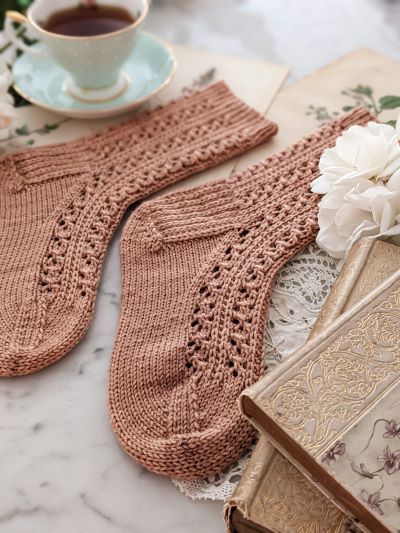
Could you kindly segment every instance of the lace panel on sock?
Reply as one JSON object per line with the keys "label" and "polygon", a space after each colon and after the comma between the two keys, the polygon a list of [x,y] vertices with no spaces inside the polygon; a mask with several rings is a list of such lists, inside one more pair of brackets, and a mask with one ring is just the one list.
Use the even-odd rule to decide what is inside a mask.
{"label": "lace panel on sock", "polygon": [[[68,248],[77,224],[89,204],[97,205],[87,214],[91,221],[88,230],[82,226],[81,231],[85,231],[84,248],[80,254],[78,263],[79,279],[77,286],[80,296],[85,299],[96,287],[97,281],[96,276],[104,249],[105,240],[112,231],[122,213],[131,202],[160,188],[160,182],[165,186],[184,176],[228,158],[230,153],[235,153],[243,150],[247,142],[250,146],[254,142],[249,136],[248,131],[238,131],[236,126],[232,126],[227,117],[218,117],[205,124],[201,124],[179,132],[168,140],[141,152],[137,157],[132,159],[132,154],[127,152],[123,158],[116,159],[114,152],[107,148],[103,155],[110,158],[109,162],[102,162],[102,168],[86,176],[87,183],[83,185],[81,190],[65,209],[56,222],[42,265],[39,278],[39,290],[47,303],[53,300],[60,287]],[[164,128],[169,131],[169,122]]]}
{"label": "lace panel on sock", "polygon": [[[313,243],[286,264],[278,274],[272,290],[269,314],[266,326],[265,339],[264,366],[271,369],[289,356],[304,343],[338,273],[337,265],[338,261],[329,257]],[[173,479],[173,483],[186,495],[194,499],[209,499],[226,501],[233,493],[251,455],[253,446],[228,468],[219,473],[204,479],[192,481]]]}
{"label": "lace panel on sock", "polygon": [[[224,363],[226,371],[243,382],[242,388],[251,385],[259,377],[263,364],[252,363],[251,351],[254,344],[253,316],[260,293],[267,284],[266,278],[273,276],[282,257],[289,254],[299,246],[307,244],[313,237],[317,228],[315,216],[317,197],[311,193],[306,197],[299,197],[290,209],[285,196],[269,210],[269,216],[258,220],[236,231],[235,237],[220,256],[218,262],[214,262],[208,268],[198,292],[193,309],[187,344],[187,357],[186,366],[195,384],[199,382],[203,372],[212,363],[208,358],[212,330],[219,329],[213,324],[217,303],[221,301],[220,294],[223,285],[228,290],[232,300],[232,310],[229,314],[228,335],[219,341],[219,345],[226,349],[218,355],[220,359],[226,356]],[[231,280],[240,280],[240,285],[235,285]],[[226,320],[220,312],[220,320]],[[222,369],[212,368],[216,372]],[[251,261],[246,260],[251,255]],[[219,367],[220,361],[215,364]]]}

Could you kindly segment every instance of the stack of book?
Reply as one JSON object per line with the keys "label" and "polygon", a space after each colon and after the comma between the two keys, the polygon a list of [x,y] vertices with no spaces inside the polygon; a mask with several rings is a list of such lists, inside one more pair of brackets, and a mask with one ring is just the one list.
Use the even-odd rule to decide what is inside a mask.
{"label": "stack of book", "polygon": [[[269,467],[266,474],[275,486],[279,477],[285,476],[281,481],[288,484],[288,477],[284,475],[286,460],[291,463],[285,469],[297,469],[299,479],[304,475],[303,486],[308,481],[338,509],[328,505],[322,507],[322,527],[314,531],[341,531],[348,516],[362,528],[374,532],[398,532],[400,525],[400,249],[387,243],[367,241],[361,242],[348,261],[324,309],[322,319],[318,322],[319,332],[287,361],[241,396],[242,411],[262,431],[277,451],[271,452],[273,465]],[[303,502],[307,515],[312,517],[313,505],[304,490],[297,497],[306,497]],[[291,503],[286,501],[288,512],[293,510]],[[337,319],[336,314],[340,307],[341,313]]]}
{"label": "stack of book", "polygon": [[[360,354],[356,356],[356,364],[347,359],[342,347],[337,348],[330,364],[325,358],[321,364],[323,369],[314,367],[313,363],[305,370],[300,370],[304,355],[321,346],[329,331],[341,332],[342,324],[349,325],[348,315],[353,315],[356,303],[381,294],[382,281],[400,278],[400,248],[388,243],[363,239],[351,252],[329,296],[311,333],[309,342],[275,372],[268,374],[256,385],[246,391],[241,398],[242,410],[261,431],[262,437],[254,452],[241,482],[226,510],[226,519],[232,532],[245,533],[253,531],[280,533],[299,532],[347,532],[360,530],[357,525],[359,513],[350,511],[346,494],[344,505],[337,496],[339,487],[329,490],[315,473],[300,461],[298,450],[290,447],[283,431],[288,424],[300,442],[314,449],[314,440],[328,434],[334,443],[322,452],[322,464],[336,468],[342,459],[347,463],[341,467],[343,485],[353,480],[364,497],[369,484],[359,482],[370,480],[369,495],[377,492],[382,476],[376,463],[368,470],[362,467],[364,456],[358,461],[356,453],[348,457],[338,432],[326,430],[326,423],[336,424],[333,418],[335,412],[344,425],[349,421],[344,414],[360,405],[360,397],[373,387],[370,376],[365,373],[364,362],[359,360]],[[380,322],[373,322],[375,336],[386,338],[387,330],[380,327]],[[270,399],[271,385],[277,381],[282,384],[282,390]],[[397,438],[400,449],[400,398],[399,394]],[[271,405],[276,406],[275,425],[271,422]],[[364,332],[358,332],[354,342],[360,343]],[[366,443],[357,436],[356,440],[362,449]],[[310,434],[304,435],[307,424],[311,424]],[[323,385],[324,371],[328,377],[328,385]],[[364,451],[367,455],[373,453],[371,443],[370,450]],[[398,339],[400,362],[400,329]],[[329,405],[329,414],[322,413]],[[400,511],[397,507],[397,517],[400,522]],[[371,531],[386,531],[372,528]]]}

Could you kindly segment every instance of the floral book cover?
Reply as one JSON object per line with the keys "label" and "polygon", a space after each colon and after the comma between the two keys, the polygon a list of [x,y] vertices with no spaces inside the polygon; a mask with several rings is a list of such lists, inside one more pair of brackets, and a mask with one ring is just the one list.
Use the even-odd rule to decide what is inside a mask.
{"label": "floral book cover", "polygon": [[258,383],[243,393],[241,403],[243,411],[257,427],[262,428],[276,447],[298,467],[312,477],[366,527],[375,532],[400,532],[400,270],[390,277],[285,362],[271,375],[267,375]]}
{"label": "floral book cover", "polygon": [[[361,531],[347,515],[343,512],[269,443],[263,434],[251,457],[244,474],[235,492],[225,507],[225,518],[229,531],[240,533],[251,531],[278,533],[317,531],[321,533],[355,533]],[[386,242],[371,240],[365,237],[351,250],[308,338],[312,339],[344,312],[350,308],[396,271],[400,263],[400,247]]]}

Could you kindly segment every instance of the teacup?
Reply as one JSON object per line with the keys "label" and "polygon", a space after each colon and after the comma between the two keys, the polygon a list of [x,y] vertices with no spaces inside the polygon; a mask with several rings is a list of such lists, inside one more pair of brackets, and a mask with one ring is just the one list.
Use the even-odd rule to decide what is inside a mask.
{"label": "teacup", "polygon": [[[103,101],[117,97],[124,91],[129,81],[123,73],[123,66],[130,56],[138,28],[148,12],[148,5],[147,0],[97,0],[96,4],[123,8],[132,16],[133,22],[117,31],[91,36],[74,36],[58,34],[44,29],[43,25],[53,13],[79,5],[78,0],[35,0],[28,10],[26,16],[14,11],[6,12],[5,30],[11,40],[19,49],[31,53],[47,53],[71,75],[66,77],[63,88],[73,96],[84,101],[95,102]],[[13,26],[13,22],[18,22],[26,26],[31,34],[45,45],[41,49],[29,47],[19,37]]]}

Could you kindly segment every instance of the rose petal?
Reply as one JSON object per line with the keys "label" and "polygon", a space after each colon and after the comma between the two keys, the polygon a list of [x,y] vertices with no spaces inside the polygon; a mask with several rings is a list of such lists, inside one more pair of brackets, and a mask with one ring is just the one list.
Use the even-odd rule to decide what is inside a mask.
{"label": "rose petal", "polygon": [[392,236],[399,235],[400,233],[400,224],[396,224],[398,225],[393,226],[384,232],[380,234],[378,234],[378,237],[383,236]]}
{"label": "rose petal", "polygon": [[[344,174],[337,183],[343,184],[348,182],[355,183],[362,179],[369,180],[377,175],[378,167],[377,165],[376,167],[372,167],[364,169],[358,169],[351,173]],[[373,184],[371,181],[370,183],[372,186]]]}
{"label": "rose petal", "polygon": [[379,136],[370,135],[365,137],[363,142],[360,144],[356,162],[357,168],[366,171],[370,169],[373,173],[371,177],[380,173],[385,167],[388,157],[388,145],[386,140]]}
{"label": "rose petal", "polygon": [[361,126],[351,126],[348,130],[343,133],[336,141],[335,147],[339,157],[356,168],[356,162],[358,155],[360,143],[362,138],[364,138],[366,134],[364,130]]}
{"label": "rose petal", "polygon": [[386,184],[387,188],[392,191],[399,191],[400,193],[400,166],[399,164],[399,168],[394,172],[393,173],[389,179]]}
{"label": "rose petal", "polygon": [[358,227],[354,230],[352,234],[347,241],[346,251],[344,252],[346,257],[350,250],[361,238],[367,237],[372,238],[376,238],[379,234],[379,226],[368,220],[363,220]]}
{"label": "rose petal", "polygon": [[337,187],[324,196],[323,197],[320,202],[320,208],[333,209],[337,209],[342,206],[345,202],[345,196],[348,192],[347,187]]}
{"label": "rose petal", "polygon": [[379,136],[389,143],[394,135],[396,135],[396,131],[394,127],[388,124],[377,122],[371,121],[367,124],[367,128],[370,133],[375,136]]}
{"label": "rose petal", "polygon": [[347,162],[341,158],[337,152],[334,148],[328,148],[324,150],[324,151],[320,159],[319,166],[321,173],[323,173],[327,170],[332,168],[345,169],[352,170],[353,167]]}
{"label": "rose petal", "polygon": [[350,204],[344,204],[336,211],[335,220],[336,227],[339,234],[347,238],[354,230],[358,226],[360,219],[363,219],[364,213],[360,210],[355,208]]}
{"label": "rose petal", "polygon": [[311,191],[318,194],[325,194],[331,191],[333,185],[335,181],[335,180],[330,179],[327,175],[322,175],[312,181],[311,186]]}
{"label": "rose petal", "polygon": [[[380,221],[380,231],[381,233],[386,231],[391,227],[392,227],[394,223],[395,215],[394,211],[391,205],[388,201],[383,201],[383,204],[381,208]],[[375,216],[373,214],[374,218],[375,220]],[[378,222],[378,220],[375,221]],[[374,214],[374,209],[373,212]]]}
{"label": "rose petal", "polygon": [[346,240],[338,234],[335,225],[330,226],[321,228],[317,236],[316,241],[319,247],[333,257],[339,259],[343,257],[346,249]]}
{"label": "rose petal", "polygon": [[389,145],[389,149],[388,153],[387,160],[384,170],[382,172],[382,177],[389,176],[398,169],[400,168],[400,147],[398,138],[397,133],[394,133]]}

